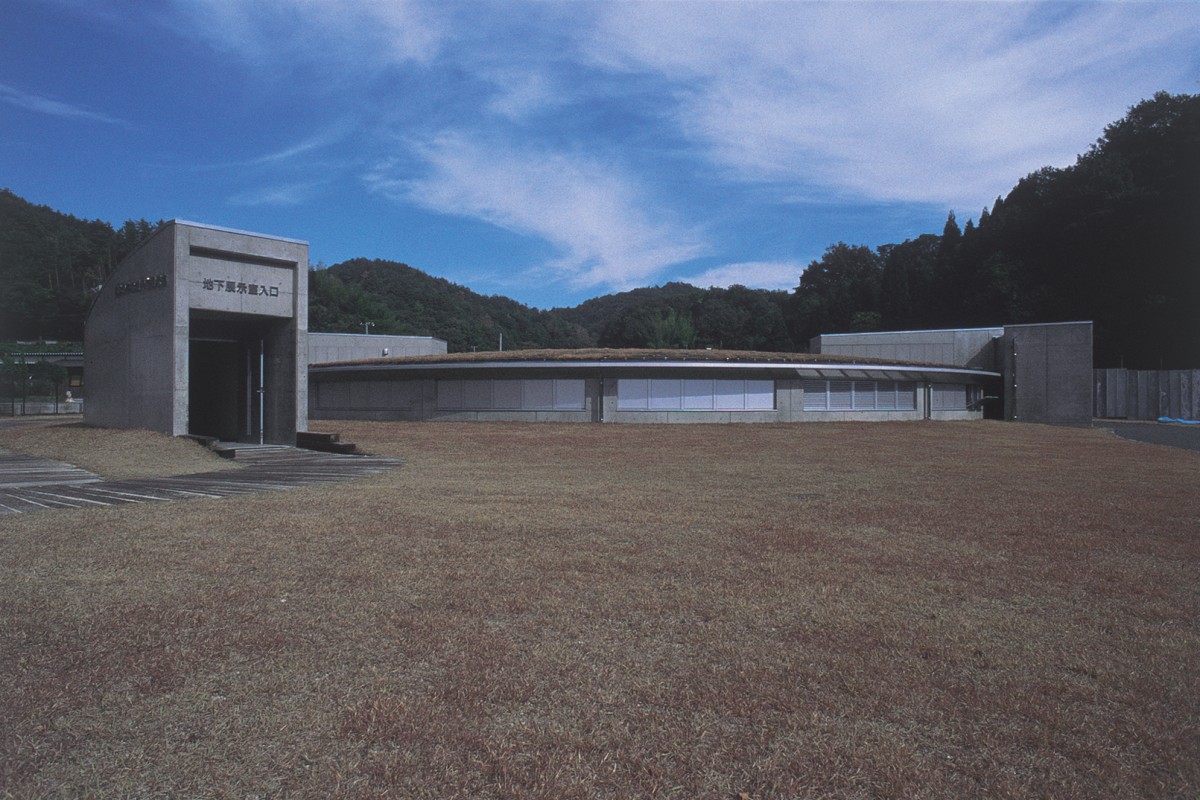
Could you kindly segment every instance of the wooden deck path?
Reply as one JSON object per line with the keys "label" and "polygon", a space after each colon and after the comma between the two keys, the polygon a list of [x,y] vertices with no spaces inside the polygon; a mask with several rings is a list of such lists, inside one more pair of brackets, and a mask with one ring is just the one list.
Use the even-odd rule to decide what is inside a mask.
{"label": "wooden deck path", "polygon": [[215,498],[241,494],[284,490],[325,483],[342,482],[395,469],[403,463],[401,459],[377,456],[332,454],[288,448],[240,451],[236,460],[247,465],[241,469],[168,477],[105,481],[93,474],[74,466],[0,450],[0,516],[60,508],[94,507],[208,497]]}

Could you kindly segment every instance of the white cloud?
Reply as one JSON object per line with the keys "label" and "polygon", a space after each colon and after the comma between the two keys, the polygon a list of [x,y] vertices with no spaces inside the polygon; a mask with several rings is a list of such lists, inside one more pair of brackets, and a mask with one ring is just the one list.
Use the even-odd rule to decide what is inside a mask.
{"label": "white cloud", "polygon": [[1177,56],[1177,74],[1192,67],[1191,47],[1200,31],[1200,15],[1186,5],[1100,4],[1060,7],[1041,4],[751,3],[695,6],[668,4],[612,4],[590,47],[593,61],[609,69],[662,74],[678,84],[682,99],[675,112],[680,128],[732,176],[743,180],[794,183],[872,200],[965,203],[971,208],[1007,190],[1021,175],[1046,164],[1066,165],[1131,104],[1163,86],[1163,57]]}
{"label": "white cloud", "polygon": [[593,158],[560,153],[517,149],[448,134],[414,148],[427,166],[428,174],[416,179],[396,175],[395,164],[383,164],[366,178],[369,187],[393,198],[442,213],[474,217],[515,232],[541,238],[556,247],[563,255],[543,267],[554,280],[563,280],[574,288],[601,287],[620,290],[642,285],[668,267],[702,255],[707,248],[700,234],[674,224],[643,197],[636,182],[616,169]]}
{"label": "white cloud", "polygon": [[316,182],[297,182],[283,185],[271,186],[248,190],[231,196],[228,201],[231,205],[251,207],[266,206],[278,206],[289,207],[302,205],[310,201],[322,184]]}
{"label": "white cloud", "polygon": [[62,118],[97,122],[129,128],[130,124],[123,120],[82,107],[39,95],[26,92],[5,84],[0,84],[0,100],[15,106],[39,113]]}
{"label": "white cloud", "polygon": [[495,72],[490,76],[495,88],[495,93],[487,102],[487,109],[493,113],[518,122],[537,112],[558,106],[562,101],[564,90],[554,84],[547,75],[530,69],[524,70],[506,70]]}
{"label": "white cloud", "polygon": [[347,67],[370,67],[399,62],[429,62],[438,52],[444,33],[434,6],[411,0],[392,0],[373,2],[347,2],[343,0],[256,0],[251,3],[240,0],[173,0],[174,18],[169,22],[182,34],[198,37],[263,67],[288,69],[299,59],[309,62],[335,62]]}
{"label": "white cloud", "polygon": [[806,265],[798,261],[771,261],[769,262],[747,262],[724,265],[712,268],[693,276],[675,279],[702,288],[716,287],[725,288],[736,285],[773,290],[792,290],[799,284],[800,276]]}

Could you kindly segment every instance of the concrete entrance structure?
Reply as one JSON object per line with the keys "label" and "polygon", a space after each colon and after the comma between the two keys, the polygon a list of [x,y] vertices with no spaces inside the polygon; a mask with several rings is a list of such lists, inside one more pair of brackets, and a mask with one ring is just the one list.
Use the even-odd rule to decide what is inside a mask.
{"label": "concrete entrance structure", "polygon": [[89,387],[84,422],[101,427],[149,429],[172,435],[197,434],[228,440],[294,444],[297,432],[307,430],[307,294],[308,246],[305,242],[175,220],[162,225],[151,238],[117,267],[97,296],[85,326],[85,381]]}

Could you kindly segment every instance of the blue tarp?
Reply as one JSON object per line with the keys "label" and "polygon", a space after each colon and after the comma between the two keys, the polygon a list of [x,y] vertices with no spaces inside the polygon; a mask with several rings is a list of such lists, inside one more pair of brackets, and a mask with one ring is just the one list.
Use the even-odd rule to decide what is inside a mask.
{"label": "blue tarp", "polygon": [[1172,418],[1164,416],[1157,418],[1157,421],[1163,423],[1170,423],[1190,425],[1200,425],[1200,420],[1191,420],[1179,418]]}

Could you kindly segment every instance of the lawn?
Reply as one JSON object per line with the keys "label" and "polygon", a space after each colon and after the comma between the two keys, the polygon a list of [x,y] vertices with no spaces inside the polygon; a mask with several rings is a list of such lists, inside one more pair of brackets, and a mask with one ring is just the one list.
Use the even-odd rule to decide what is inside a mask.
{"label": "lawn", "polygon": [[[223,797],[741,798],[1191,797],[1200,789],[1200,454],[1116,439],[1106,431],[989,422],[693,426],[345,423],[330,425],[367,450],[406,458],[401,470],[351,483],[235,498],[32,514],[0,520],[0,796]],[[150,462],[177,443],[144,436],[139,445]],[[82,450],[109,434],[79,430]]]}

